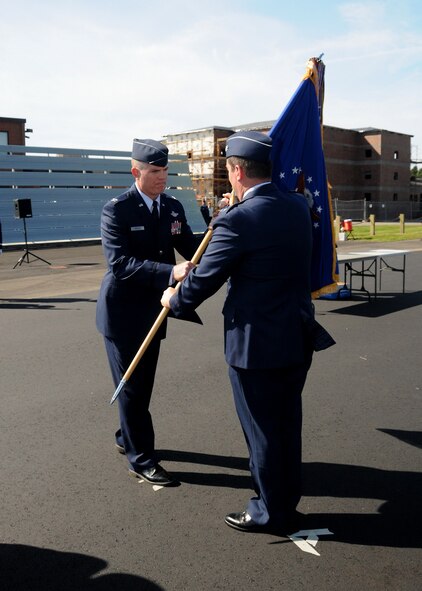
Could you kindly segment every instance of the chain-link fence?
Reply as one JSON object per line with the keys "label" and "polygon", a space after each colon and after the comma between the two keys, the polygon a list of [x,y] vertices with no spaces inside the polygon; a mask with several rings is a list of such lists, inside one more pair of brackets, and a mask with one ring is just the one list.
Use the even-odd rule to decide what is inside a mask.
{"label": "chain-link fence", "polygon": [[360,200],[345,200],[333,199],[333,210],[334,216],[339,216],[343,219],[351,219],[355,221],[368,221],[370,215],[375,215],[376,220],[382,222],[389,222],[398,221],[400,214],[404,214],[407,220],[422,221],[422,204],[415,202],[401,202],[395,201],[373,202],[364,199]]}

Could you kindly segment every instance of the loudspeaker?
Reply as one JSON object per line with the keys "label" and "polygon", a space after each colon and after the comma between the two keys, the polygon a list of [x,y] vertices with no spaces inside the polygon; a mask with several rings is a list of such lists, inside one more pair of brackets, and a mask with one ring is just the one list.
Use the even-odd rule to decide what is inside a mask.
{"label": "loudspeaker", "polygon": [[15,214],[15,218],[32,218],[32,210],[31,199],[14,199]]}

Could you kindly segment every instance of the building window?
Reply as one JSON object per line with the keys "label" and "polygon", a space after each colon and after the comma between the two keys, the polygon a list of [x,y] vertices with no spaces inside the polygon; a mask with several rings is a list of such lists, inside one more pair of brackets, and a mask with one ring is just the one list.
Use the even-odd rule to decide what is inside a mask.
{"label": "building window", "polygon": [[367,158],[371,158],[372,156],[372,149],[366,149],[365,152],[365,157]]}
{"label": "building window", "polygon": [[393,176],[394,180],[398,180],[398,172],[394,172]]}
{"label": "building window", "polygon": [[192,159],[193,155],[192,151],[190,150],[191,151],[187,151],[187,155],[188,159]]}
{"label": "building window", "polygon": [[7,145],[9,144],[8,137],[8,132],[6,131],[0,131],[0,145]]}
{"label": "building window", "polygon": [[399,153],[397,149],[396,151],[394,151],[393,157],[395,160],[399,158]]}
{"label": "building window", "polygon": [[370,171],[366,171],[364,174],[364,178],[367,180],[371,179],[372,177],[372,172]]}
{"label": "building window", "polygon": [[393,195],[393,201],[397,201],[398,199],[398,195],[399,194],[395,193]]}
{"label": "building window", "polygon": [[370,201],[371,201],[372,197],[372,194],[370,193],[364,193],[364,196],[365,200]]}

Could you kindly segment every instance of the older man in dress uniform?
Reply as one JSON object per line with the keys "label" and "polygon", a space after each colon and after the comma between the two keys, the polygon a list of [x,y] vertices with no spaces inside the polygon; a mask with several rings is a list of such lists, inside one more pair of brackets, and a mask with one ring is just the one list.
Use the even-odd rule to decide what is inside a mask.
{"label": "older man in dress uniform", "polygon": [[[117,387],[161,309],[160,298],[165,287],[183,279],[193,266],[190,262],[176,264],[175,249],[188,261],[193,255],[200,240],[192,232],[187,222],[182,204],[178,200],[163,192],[166,186],[168,167],[168,148],[160,142],[150,139],[134,139],[133,144],[131,171],[135,181],[131,188],[118,197],[112,199],[104,206],[101,221],[101,233],[104,252],[108,267],[101,286],[97,307],[97,327],[104,337],[106,350],[114,383]],[[120,427],[116,434],[116,445],[119,451],[126,454],[130,473],[151,483],[164,486],[174,484],[173,478],[158,463],[155,452],[154,431],[149,406],[160,348],[160,342],[165,336],[166,327],[164,322],[118,398],[120,421]]]}
{"label": "older man in dress uniform", "polygon": [[166,290],[161,301],[177,315],[195,308],[204,300],[212,295],[229,279],[227,296],[224,306],[225,353],[237,411],[245,436],[250,458],[250,469],[256,494],[249,502],[245,511],[228,514],[225,519],[226,525],[242,531],[285,531],[296,526],[296,507],[301,497],[301,438],[302,412],[301,395],[314,351],[330,346],[334,341],[315,320],[310,287],[311,241],[311,220],[308,206],[302,195],[282,192],[271,182],[271,137],[254,131],[236,133],[228,138],[226,146],[227,168],[230,182],[239,201],[221,212],[214,222],[212,239],[198,267],[192,270],[177,293],[171,288]]}

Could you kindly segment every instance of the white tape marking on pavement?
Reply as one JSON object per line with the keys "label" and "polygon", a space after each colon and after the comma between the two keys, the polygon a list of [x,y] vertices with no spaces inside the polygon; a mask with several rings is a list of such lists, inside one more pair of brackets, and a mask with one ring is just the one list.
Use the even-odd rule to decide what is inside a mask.
{"label": "white tape marking on pavement", "polygon": [[[320,554],[314,549],[319,539],[319,536],[326,535],[333,535],[333,532],[329,531],[326,527],[322,529],[310,530],[301,530],[292,534],[288,536],[302,551],[315,555],[320,556]],[[302,539],[306,537],[306,540]]]}
{"label": "white tape marking on pavement", "polygon": [[[157,485],[153,485],[152,487],[154,491],[158,491],[162,489],[163,487],[164,486]],[[141,484],[139,483],[143,483],[146,481],[143,479],[138,479],[138,483]]]}

